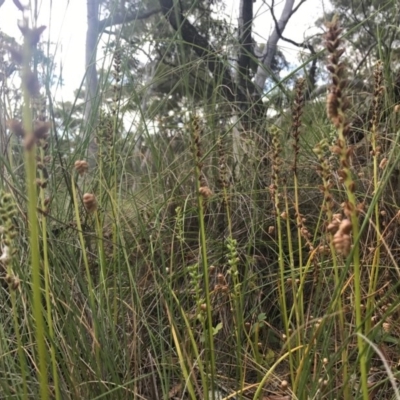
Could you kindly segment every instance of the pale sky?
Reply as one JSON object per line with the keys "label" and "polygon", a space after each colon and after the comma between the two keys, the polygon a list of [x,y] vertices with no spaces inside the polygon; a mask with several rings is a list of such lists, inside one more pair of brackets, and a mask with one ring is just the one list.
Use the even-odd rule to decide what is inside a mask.
{"label": "pale sky", "polygon": [[[39,13],[38,26],[44,25],[48,27],[42,36],[45,42],[49,37],[54,45],[51,50],[56,57],[57,67],[56,74],[60,75],[61,66],[65,87],[57,87],[57,92],[52,94],[58,99],[73,100],[73,91],[79,87],[84,76],[84,66],[86,23],[86,0],[38,0]],[[323,15],[323,11],[330,3],[326,0],[306,0],[299,10],[291,19],[285,31],[285,36],[298,42],[302,42],[304,34],[309,35],[316,30],[312,30],[315,20]],[[256,0],[254,7],[255,18],[254,35],[258,42],[265,42],[273,26],[272,19],[268,7],[263,3],[269,3],[269,0]],[[17,26],[17,21],[21,14],[11,0],[6,0],[0,10],[0,26],[2,31],[20,41],[21,35]],[[231,23],[237,26],[238,5],[240,0],[226,0],[226,13],[231,16]],[[298,50],[286,43],[280,42],[279,44],[288,59],[294,61]],[[279,17],[285,0],[275,0],[277,19]],[[29,0],[21,0],[21,4],[27,4]]]}

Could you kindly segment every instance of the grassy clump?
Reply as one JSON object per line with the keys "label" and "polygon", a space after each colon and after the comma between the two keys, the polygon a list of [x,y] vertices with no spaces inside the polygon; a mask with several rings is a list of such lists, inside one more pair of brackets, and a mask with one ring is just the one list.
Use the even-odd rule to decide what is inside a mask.
{"label": "grassy clump", "polygon": [[[49,106],[46,118],[32,63],[32,48],[41,32],[23,27],[26,45],[21,54],[13,52],[23,68],[23,117],[10,119],[2,143],[8,143],[3,154],[0,209],[2,254],[0,258],[2,277],[0,333],[0,386],[5,398],[108,399],[231,398],[343,398],[394,398],[398,344],[398,191],[395,185],[399,154],[397,138],[384,133],[395,117],[383,76],[384,60],[375,69],[371,119],[363,121],[364,144],[351,145],[350,103],[346,90],[346,71],[338,21],[329,24],[326,43],[331,84],[326,101],[327,116],[320,113],[323,100],[305,105],[305,80],[300,78],[295,87],[291,115],[286,122],[293,147],[287,147],[287,134],[265,121],[255,124],[259,130],[246,130],[237,120],[211,111],[227,107],[216,99],[202,119],[194,105],[189,111],[191,121],[171,137],[166,120],[160,121],[158,134],[149,135],[147,115],[141,121],[146,144],[132,153],[137,137],[123,134],[119,92],[121,64],[118,52],[114,63],[113,104],[111,113],[104,106],[95,131],[98,163],[92,170],[82,155],[89,143],[73,142],[63,158],[67,140],[62,143],[54,126],[55,110]],[[366,147],[365,163],[356,152]]]}

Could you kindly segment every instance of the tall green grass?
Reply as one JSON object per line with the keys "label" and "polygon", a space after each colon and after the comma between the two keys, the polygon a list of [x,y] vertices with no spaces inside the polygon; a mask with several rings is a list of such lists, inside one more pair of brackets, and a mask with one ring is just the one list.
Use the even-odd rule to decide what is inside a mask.
{"label": "tall green grass", "polygon": [[[187,96],[188,123],[179,128],[168,113],[176,84],[162,101],[152,103],[151,83],[133,88],[127,108],[120,93],[125,72],[121,59],[122,47],[107,55],[114,60],[103,72],[99,93],[114,93],[111,108],[99,100],[98,123],[93,130],[82,124],[83,137],[72,138],[67,131],[74,114],[60,121],[53,103],[48,99],[47,114],[41,111],[38,92],[32,84],[32,31],[27,31],[22,59],[23,77],[22,119],[14,114],[3,137],[0,214],[2,228],[2,279],[0,326],[0,398],[106,399],[255,399],[274,398],[313,399],[396,398],[398,343],[398,193],[396,177],[400,152],[396,127],[397,116],[383,72],[389,60],[378,62],[371,91],[373,119],[364,121],[365,141],[354,146],[348,142],[352,109],[345,93],[346,66],[340,63],[340,29],[335,21],[328,32],[332,85],[329,97],[305,103],[306,80],[300,79],[293,92],[291,110],[277,127],[270,117],[251,122],[253,130],[245,130],[246,120],[216,91],[203,91],[193,100],[193,89],[203,84],[195,71],[199,64],[188,56],[178,33],[170,43],[171,48],[177,45],[185,56],[176,67],[165,74],[180,74],[179,91]],[[88,170],[85,154],[92,139],[98,142],[97,166]],[[136,111],[137,128],[126,129],[124,119]],[[159,117],[158,132],[152,132],[151,123]],[[161,63],[153,77],[156,81],[164,70]],[[141,107],[147,95],[149,107]],[[56,130],[59,121],[65,130]],[[284,78],[278,85],[289,85]]]}

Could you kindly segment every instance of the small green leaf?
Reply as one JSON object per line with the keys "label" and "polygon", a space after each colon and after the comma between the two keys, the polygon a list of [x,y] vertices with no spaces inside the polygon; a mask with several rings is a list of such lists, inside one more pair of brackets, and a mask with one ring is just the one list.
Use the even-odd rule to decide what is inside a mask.
{"label": "small green leaf", "polygon": [[265,355],[264,354],[264,359],[267,365],[272,365],[275,360],[275,354],[273,350],[272,349],[268,349]]}
{"label": "small green leaf", "polygon": [[395,344],[399,344],[399,338],[395,337],[391,335],[385,335],[383,338],[383,342]]}
{"label": "small green leaf", "polygon": [[221,330],[223,326],[222,322],[221,322],[219,323],[218,323],[216,327],[213,327],[213,336],[214,336]]}
{"label": "small green leaf", "polygon": [[261,322],[265,320],[266,319],[266,315],[265,313],[261,313],[257,316],[259,317],[257,318],[259,322]]}

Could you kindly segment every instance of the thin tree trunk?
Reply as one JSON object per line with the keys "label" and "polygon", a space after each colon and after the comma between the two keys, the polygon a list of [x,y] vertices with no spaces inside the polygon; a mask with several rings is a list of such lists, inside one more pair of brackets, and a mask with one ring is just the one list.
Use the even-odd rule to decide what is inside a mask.
{"label": "thin tree trunk", "polygon": [[97,54],[98,29],[99,23],[99,0],[87,0],[87,23],[86,46],[85,60],[86,70],[85,101],[85,105],[84,120],[87,126],[87,131],[90,137],[89,150],[89,158],[90,160],[94,158],[97,152],[97,146],[94,140],[93,129],[94,131],[94,121],[96,121],[97,108],[96,103],[96,98],[98,90],[98,82],[96,62]]}
{"label": "thin tree trunk", "polygon": [[238,25],[239,35],[239,41],[240,45],[238,59],[239,80],[239,84],[243,87],[247,87],[247,84],[250,80],[250,73],[251,57],[253,53],[252,45],[252,40],[251,33],[252,35],[253,12],[253,0],[240,0],[239,21]]}
{"label": "thin tree trunk", "polygon": [[87,25],[85,63],[86,69],[85,92],[85,104],[84,119],[89,137],[89,159],[92,166],[94,164],[97,152],[97,146],[94,136],[95,123],[97,120],[98,110],[100,102],[99,93],[97,68],[96,64],[97,56],[97,48],[99,36],[108,27],[130,22],[139,19],[146,19],[162,10],[159,9],[136,11],[127,14],[122,11],[112,15],[99,21],[100,5],[100,0],[87,0]]}
{"label": "thin tree trunk", "polygon": [[271,68],[277,49],[277,44],[287,24],[293,13],[293,11],[295,0],[286,0],[281,16],[276,25],[273,31],[268,39],[265,49],[262,55],[262,63],[258,67],[255,79],[255,85],[261,93],[264,88],[266,80],[270,74]]}

